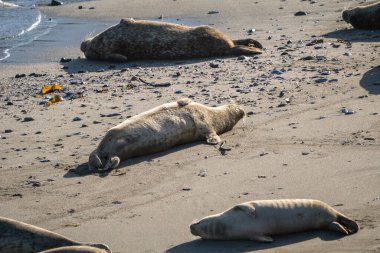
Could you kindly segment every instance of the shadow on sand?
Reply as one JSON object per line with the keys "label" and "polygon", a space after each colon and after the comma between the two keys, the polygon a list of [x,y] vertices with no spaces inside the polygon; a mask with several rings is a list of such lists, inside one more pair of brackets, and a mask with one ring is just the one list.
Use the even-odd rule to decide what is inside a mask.
{"label": "shadow on sand", "polygon": [[[195,142],[187,144],[180,145],[172,148],[168,150],[154,154],[129,159],[121,163],[117,169],[119,170],[129,166],[139,164],[139,163],[152,161],[154,159],[185,149],[190,148],[196,145],[202,144],[207,145],[199,141],[200,142]],[[100,177],[105,177],[109,175],[113,170],[105,171],[98,171],[90,170],[87,162],[86,162],[68,170],[64,176],[64,178],[69,178],[82,177],[92,175],[97,175]],[[118,173],[116,174],[112,173],[112,175],[120,175],[125,173]]]}
{"label": "shadow on sand", "polygon": [[341,29],[335,31],[324,34],[323,37],[330,38],[335,38],[354,43],[355,42],[380,42],[380,30],[373,30],[353,29]]}
{"label": "shadow on sand", "polygon": [[177,66],[186,65],[204,62],[220,59],[224,59],[233,57],[224,56],[222,57],[200,58],[195,58],[179,60],[147,60],[133,61],[125,63],[117,63],[113,62],[101,61],[88,60],[84,58],[72,59],[71,61],[63,63],[61,62],[64,70],[69,74],[73,74],[83,72],[102,72],[114,70],[120,70],[134,68],[145,67],[160,67]]}
{"label": "shadow on sand", "polygon": [[200,239],[184,243],[177,246],[171,248],[166,251],[168,253],[188,253],[192,252],[203,253],[240,253],[253,251],[258,250],[273,249],[284,246],[299,243],[305,241],[314,239],[319,238],[324,241],[330,241],[340,239],[344,235],[330,231],[326,231],[319,230],[315,231],[311,231],[300,233],[285,235],[274,236],[274,242],[270,243],[260,243],[252,241],[245,240],[239,241],[227,241],[205,240]]}
{"label": "shadow on sand", "polygon": [[380,93],[380,65],[378,65],[365,73],[360,81],[360,85],[370,93],[368,94],[372,94],[379,95]]}

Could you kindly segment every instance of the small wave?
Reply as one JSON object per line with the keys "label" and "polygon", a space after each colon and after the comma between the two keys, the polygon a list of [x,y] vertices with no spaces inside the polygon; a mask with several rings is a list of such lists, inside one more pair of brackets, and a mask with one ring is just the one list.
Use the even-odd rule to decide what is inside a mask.
{"label": "small wave", "polygon": [[37,16],[36,22],[33,23],[30,27],[26,29],[21,31],[18,35],[19,36],[25,34],[27,32],[29,32],[37,27],[39,27],[37,26],[41,23],[42,17],[41,13],[39,13],[38,18]]}
{"label": "small wave", "polygon": [[12,3],[4,2],[1,0],[0,1],[0,7],[18,7],[18,5]]}

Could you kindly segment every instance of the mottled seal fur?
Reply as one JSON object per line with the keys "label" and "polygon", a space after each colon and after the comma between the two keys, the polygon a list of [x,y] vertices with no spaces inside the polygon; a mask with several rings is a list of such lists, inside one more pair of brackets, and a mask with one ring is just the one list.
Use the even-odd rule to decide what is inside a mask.
{"label": "mottled seal fur", "polygon": [[343,11],[342,16],[343,18],[346,22],[351,24],[354,28],[361,29],[380,29],[380,0],[379,2],[364,6],[359,6],[352,9]]}
{"label": "mottled seal fur", "polygon": [[190,230],[193,235],[199,236],[204,239],[214,239],[225,240],[246,239],[264,242],[272,242],[270,235],[285,234],[316,229],[326,229],[340,232],[346,235],[356,233],[359,229],[358,224],[337,211],[325,203],[317,200],[305,199],[283,199],[281,200],[264,200],[247,202],[237,205],[222,213],[206,217],[190,225]]}
{"label": "mottled seal fur", "polygon": [[38,253],[106,253],[111,251],[106,251],[106,250],[88,246],[67,246],[65,247],[61,247],[44,251]]}
{"label": "mottled seal fur", "polygon": [[227,36],[218,30],[208,26],[204,26],[192,27],[170,23],[142,20],[137,21],[132,19],[122,19],[119,24],[111,27],[92,38],[83,41],[80,47],[87,59],[126,62],[127,60],[156,59],[170,59],[193,58],[232,55],[252,55],[262,53],[260,43],[252,39],[238,40],[233,41]]}
{"label": "mottled seal fur", "polygon": [[94,244],[90,243],[86,244],[80,243],[58,234],[39,227],[35,226],[8,218],[0,217],[0,252],[13,253],[25,253],[38,252],[64,246],[75,246],[86,245],[106,250],[106,252],[111,252],[108,246],[104,244]]}
{"label": "mottled seal fur", "polygon": [[145,112],[130,118],[109,130],[104,137],[98,146],[89,156],[89,167],[92,169],[100,169],[106,170],[116,168],[120,162],[129,158],[159,152],[180,144],[187,143],[199,140],[205,140],[210,144],[216,144],[221,141],[218,135],[232,129],[235,124],[245,115],[244,111],[238,104],[232,104],[216,107],[210,107],[194,102],[187,98],[175,102],[164,104]]}

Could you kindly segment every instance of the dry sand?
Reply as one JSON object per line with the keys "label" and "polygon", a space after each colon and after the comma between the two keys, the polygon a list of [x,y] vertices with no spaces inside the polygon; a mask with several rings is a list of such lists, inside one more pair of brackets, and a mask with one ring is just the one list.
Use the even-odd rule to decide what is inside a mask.
{"label": "dry sand", "polygon": [[[123,17],[155,19],[162,14],[166,19],[192,24],[212,24],[233,38],[251,37],[260,41],[266,49],[263,55],[243,60],[236,57],[174,61],[149,61],[118,64],[91,62],[84,59],[79,50],[80,40],[49,52],[42,61],[24,64],[10,61],[0,66],[1,99],[0,182],[0,215],[28,222],[63,234],[76,240],[108,243],[114,252],[367,252],[380,252],[380,100],[379,31],[356,31],[341,20],[341,11],[350,5],[356,5],[360,1],[262,1],[203,1],[167,0],[111,1],[102,0],[58,7],[43,7],[44,11],[57,18],[81,20],[89,25],[93,22],[116,23]],[[88,155],[97,145],[107,129],[134,115],[160,104],[189,96],[196,102],[212,105],[240,102],[249,116],[221,138],[233,149],[223,156],[215,147],[200,142],[175,148],[158,154],[129,160],[118,169],[105,174],[99,174],[86,170]],[[275,243],[264,244],[248,241],[221,242],[200,240],[190,234],[188,226],[193,219],[218,212],[243,201],[276,198],[311,198],[323,200],[357,221],[363,229],[355,235],[342,237],[332,232],[316,231],[275,237]],[[85,97],[58,103],[48,107],[39,104],[44,98],[38,93],[42,85],[56,82],[75,92],[84,90]],[[154,88],[132,79],[133,75],[154,83],[171,81],[172,87]],[[74,58],[71,62],[59,64],[60,57]],[[300,10],[309,14],[295,18],[294,13]],[[345,106],[354,114],[346,115],[340,111]],[[36,41],[37,54],[43,54],[43,48]],[[320,39],[324,42],[306,46],[310,42]],[[273,69],[282,70],[281,75],[271,74]],[[39,77],[30,77],[29,73],[46,74]],[[13,78],[20,73],[27,74],[25,78]],[[217,10],[220,14],[208,15],[210,10]],[[246,33],[249,29],[256,29],[252,36]],[[218,68],[211,68],[210,63],[220,64]],[[34,121],[24,122],[25,117],[32,117]],[[82,121],[72,121],[77,115]],[[308,55],[312,60],[301,60]],[[116,112],[119,116],[107,117]]]}

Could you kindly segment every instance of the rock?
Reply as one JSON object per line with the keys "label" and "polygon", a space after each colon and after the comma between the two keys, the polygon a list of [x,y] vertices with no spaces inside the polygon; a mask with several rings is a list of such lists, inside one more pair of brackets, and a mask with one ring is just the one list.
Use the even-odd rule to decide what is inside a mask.
{"label": "rock", "polygon": [[283,97],[285,95],[285,91],[283,90],[281,90],[279,94],[279,97]]}
{"label": "rock", "polygon": [[299,11],[295,13],[294,12],[294,16],[304,16],[308,14],[304,11]]}
{"label": "rock", "polygon": [[60,63],[66,63],[72,61],[72,59],[70,58],[66,58],[62,57],[60,60]]}
{"label": "rock", "polygon": [[14,105],[13,104],[13,102],[9,101],[5,104],[8,106]]}
{"label": "rock", "polygon": [[280,75],[284,73],[280,70],[274,69],[271,71],[271,74]]}
{"label": "rock", "polygon": [[177,90],[173,93],[178,94],[180,94],[185,93],[181,90]]}
{"label": "rock", "polygon": [[184,191],[190,191],[192,189],[188,187],[185,187],[181,189]]}
{"label": "rock", "polygon": [[341,112],[345,114],[346,115],[350,115],[354,113],[353,111],[347,108],[343,107],[341,110]]}
{"label": "rock", "polygon": [[219,68],[219,64],[215,63],[211,63],[208,65],[212,68]]}
{"label": "rock", "polygon": [[34,121],[34,118],[32,117],[25,117],[22,122],[27,122]]}
{"label": "rock", "polygon": [[78,9],[83,9],[83,7],[84,6],[80,5],[79,4]]}
{"label": "rock", "polygon": [[244,55],[242,55],[238,57],[238,60],[242,60],[241,61],[245,60],[249,60],[250,58]]}
{"label": "rock", "polygon": [[6,129],[5,128],[4,133],[10,133],[14,131],[10,129]]}
{"label": "rock", "polygon": [[323,83],[328,81],[328,79],[326,78],[319,78],[315,80],[315,83]]}
{"label": "rock", "polygon": [[312,60],[315,58],[312,56],[306,56],[301,59],[303,60]]}
{"label": "rock", "polygon": [[81,121],[82,119],[78,116],[77,116],[73,118],[73,121]]}
{"label": "rock", "polygon": [[63,3],[59,1],[55,0],[52,0],[50,6],[58,6],[63,5]]}
{"label": "rock", "polygon": [[207,13],[208,14],[217,14],[220,12],[216,10],[212,10]]}
{"label": "rock", "polygon": [[15,78],[21,78],[26,77],[26,74],[17,74],[16,73]]}

